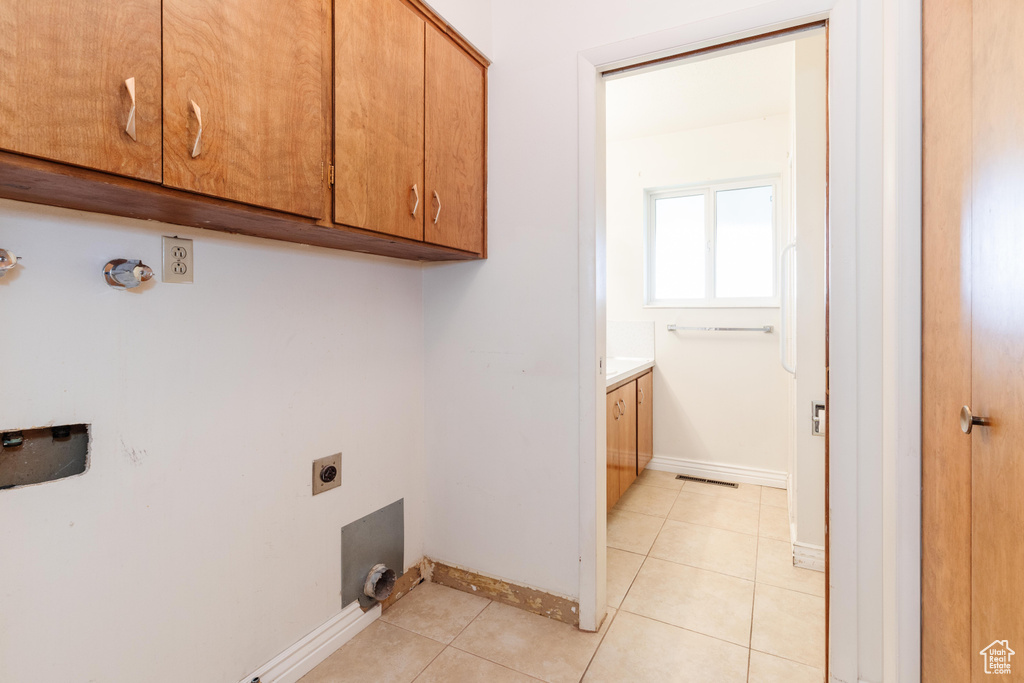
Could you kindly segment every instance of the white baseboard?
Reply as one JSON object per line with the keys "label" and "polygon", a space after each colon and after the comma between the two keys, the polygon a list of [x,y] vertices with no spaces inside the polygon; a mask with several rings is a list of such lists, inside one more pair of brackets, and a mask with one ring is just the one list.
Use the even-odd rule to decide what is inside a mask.
{"label": "white baseboard", "polygon": [[379,604],[364,613],[357,602],[353,602],[338,614],[288,648],[273,659],[238,683],[249,683],[258,676],[260,683],[295,683],[339,648],[368,626],[380,616],[381,608]]}
{"label": "white baseboard", "polygon": [[794,566],[801,568],[813,570],[821,572],[825,572],[825,556],[824,547],[796,542],[792,544],[793,550]]}
{"label": "white baseboard", "polygon": [[651,469],[736,483],[744,483],[786,489],[788,476],[786,472],[755,468],[743,466],[682,459],[655,455],[647,466]]}

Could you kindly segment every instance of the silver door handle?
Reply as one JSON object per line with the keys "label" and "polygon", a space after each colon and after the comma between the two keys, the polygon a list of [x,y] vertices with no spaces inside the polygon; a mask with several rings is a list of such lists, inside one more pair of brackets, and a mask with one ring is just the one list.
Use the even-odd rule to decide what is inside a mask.
{"label": "silver door handle", "polygon": [[624,416],[626,408],[624,401],[625,400],[620,399],[619,402],[621,405],[620,411]]}
{"label": "silver door handle", "polygon": [[642,404],[644,400],[644,393],[642,389],[638,387],[638,388],[640,399],[638,403]]}
{"label": "silver door handle", "polygon": [[202,138],[203,130],[202,115],[200,107],[194,100],[190,100],[190,107],[197,120],[198,130],[190,153],[192,158],[195,158],[199,156],[202,150]]}
{"label": "silver door handle", "polygon": [[432,223],[437,224],[441,210],[441,201],[437,192],[435,190],[433,193],[433,197],[436,202],[437,206],[434,218]]}
{"label": "silver door handle", "polygon": [[971,434],[974,426],[990,426],[992,423],[990,419],[986,417],[978,417],[973,415],[969,407],[965,405],[960,412],[960,422],[961,430],[966,434]]}
{"label": "silver door handle", "polygon": [[412,218],[415,217],[417,212],[420,201],[417,184],[414,184],[411,189],[413,194],[415,198],[415,203],[411,211]]}
{"label": "silver door handle", "polygon": [[134,141],[137,141],[136,124],[136,91],[135,78],[130,76],[124,83],[130,97],[131,105],[125,129],[126,134]]}
{"label": "silver door handle", "polygon": [[613,418],[616,420],[620,419],[619,418],[618,410],[619,408],[618,403],[613,404]]}

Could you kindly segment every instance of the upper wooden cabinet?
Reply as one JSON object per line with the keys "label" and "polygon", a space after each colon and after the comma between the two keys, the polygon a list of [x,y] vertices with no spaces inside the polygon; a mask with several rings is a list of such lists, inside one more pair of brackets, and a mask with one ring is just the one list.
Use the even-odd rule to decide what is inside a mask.
{"label": "upper wooden cabinet", "polygon": [[486,59],[419,0],[0,0],[0,197],[421,261],[469,260],[486,257]]}
{"label": "upper wooden cabinet", "polygon": [[399,0],[338,0],[339,13],[335,26],[335,220],[339,223],[416,240],[423,240],[424,215],[429,205],[423,200],[424,108],[424,19]]}
{"label": "upper wooden cabinet", "polygon": [[[322,50],[324,21],[322,0],[163,0],[163,62],[164,184],[175,188],[316,218],[323,216],[327,159],[324,153],[323,71]],[[104,0],[100,4],[117,6],[116,0]]]}
{"label": "upper wooden cabinet", "polygon": [[335,134],[336,163],[335,218],[339,223],[479,254],[484,252],[485,170],[485,67],[452,39],[401,0],[338,0],[335,27]]}
{"label": "upper wooden cabinet", "polygon": [[0,149],[159,183],[161,176],[161,0],[5,0],[0,3]]}
{"label": "upper wooden cabinet", "polygon": [[484,67],[454,44],[449,38],[433,28],[428,28],[426,35],[426,159],[425,180],[431,208],[426,222],[425,241],[481,254],[484,248],[486,95]]}

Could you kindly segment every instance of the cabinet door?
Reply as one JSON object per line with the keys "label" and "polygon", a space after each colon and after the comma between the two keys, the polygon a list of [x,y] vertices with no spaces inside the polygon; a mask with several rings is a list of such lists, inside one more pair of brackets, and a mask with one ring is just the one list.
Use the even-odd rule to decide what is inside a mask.
{"label": "cabinet door", "polygon": [[618,422],[621,414],[617,401],[617,392],[608,393],[606,398],[607,424],[606,428],[607,438],[607,510],[611,510],[620,496],[619,483],[619,457],[618,450],[619,428]]}
{"label": "cabinet door", "polygon": [[431,27],[426,30],[425,153],[425,178],[429,211],[426,220],[425,241],[476,253],[483,251],[484,214],[485,76],[484,68],[438,31]]}
{"label": "cabinet door", "polygon": [[616,391],[624,408],[623,415],[618,421],[619,431],[618,435],[619,471],[620,497],[637,478],[637,383],[633,381],[625,385]]}
{"label": "cabinet door", "polygon": [[[6,0],[0,4],[0,149],[151,181],[161,180],[161,0],[123,0],[116,2],[89,0]],[[134,140],[129,133],[132,99],[130,79],[134,79]]]}
{"label": "cabinet door", "polygon": [[425,215],[431,209],[425,198],[423,171],[424,145],[424,20],[399,0],[338,0],[335,27],[335,219],[338,223],[422,241]]}
{"label": "cabinet door", "polygon": [[321,0],[294,0],[286,3],[267,0],[163,0],[164,118],[164,184],[171,187],[316,218],[323,216],[324,128],[322,65],[323,17]]}
{"label": "cabinet door", "polygon": [[653,372],[649,372],[637,379],[637,476],[641,473],[653,457]]}

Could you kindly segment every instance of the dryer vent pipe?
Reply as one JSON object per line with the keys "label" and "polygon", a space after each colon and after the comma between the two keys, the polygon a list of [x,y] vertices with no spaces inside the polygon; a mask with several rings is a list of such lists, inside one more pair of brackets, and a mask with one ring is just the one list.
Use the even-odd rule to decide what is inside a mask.
{"label": "dryer vent pipe", "polygon": [[364,594],[378,601],[383,601],[392,593],[396,580],[396,573],[382,564],[377,564],[371,570],[367,576],[364,585]]}

